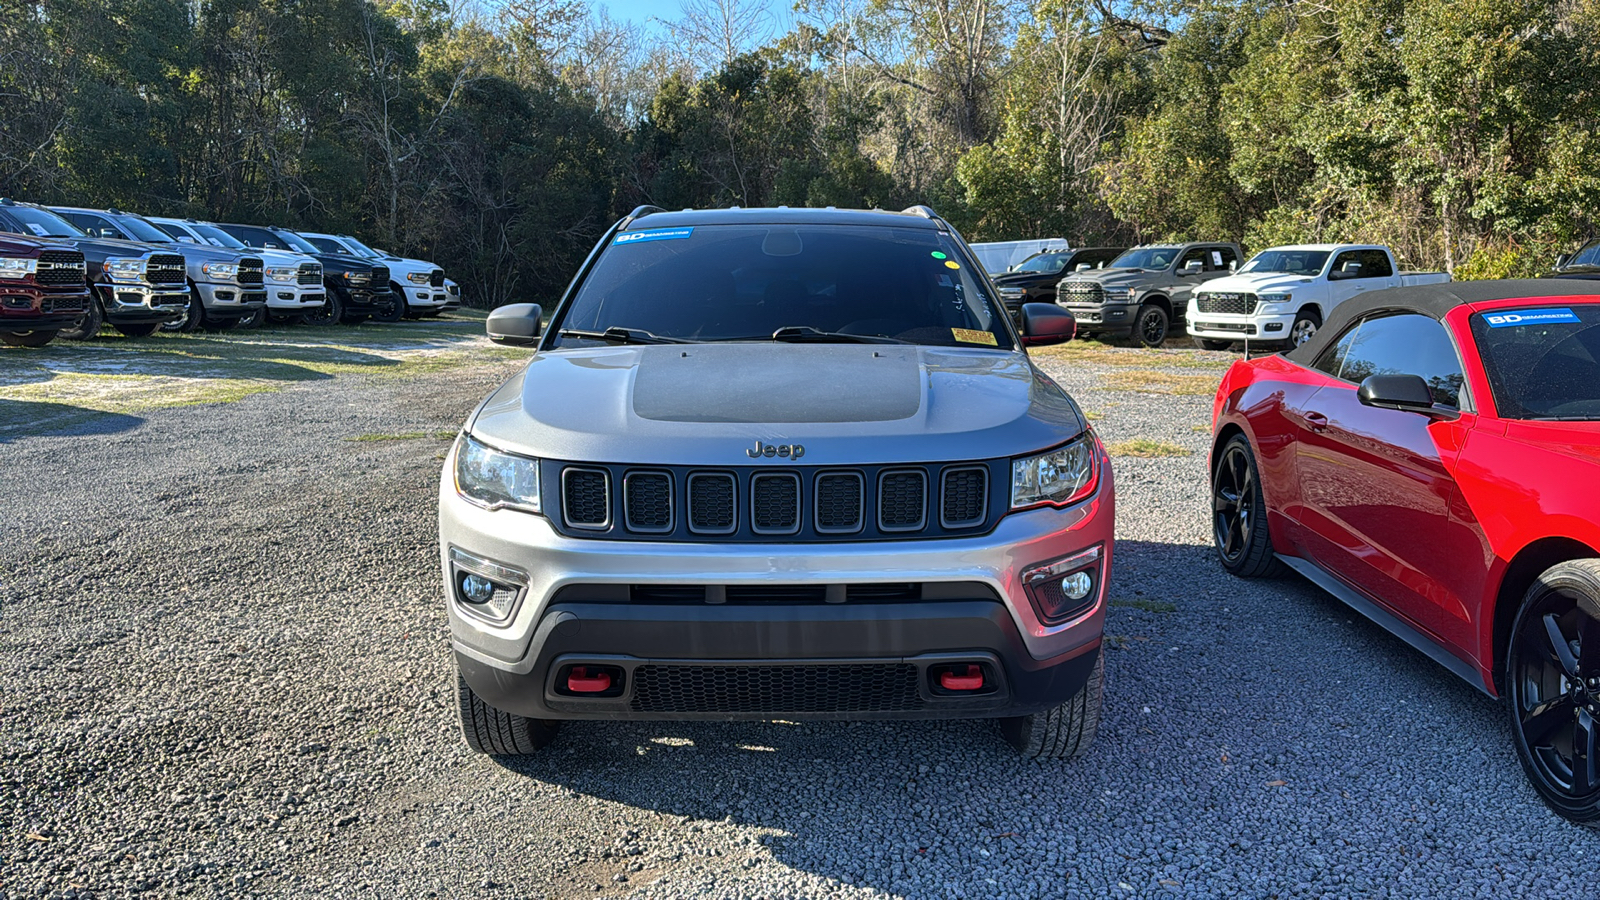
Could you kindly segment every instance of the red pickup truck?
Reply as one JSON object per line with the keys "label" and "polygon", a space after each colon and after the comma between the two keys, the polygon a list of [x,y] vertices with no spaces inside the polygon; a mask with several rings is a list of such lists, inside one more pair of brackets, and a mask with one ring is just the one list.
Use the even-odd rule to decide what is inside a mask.
{"label": "red pickup truck", "polygon": [[44,242],[0,234],[0,343],[19,347],[42,347],[54,338],[58,330],[70,326],[83,317],[90,304],[84,255],[66,243]]}

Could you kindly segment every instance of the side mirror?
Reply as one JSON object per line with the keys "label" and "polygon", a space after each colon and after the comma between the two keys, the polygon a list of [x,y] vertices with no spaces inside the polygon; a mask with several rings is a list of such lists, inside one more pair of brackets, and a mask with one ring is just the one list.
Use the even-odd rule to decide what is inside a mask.
{"label": "side mirror", "polygon": [[1358,389],[1358,402],[1367,406],[1413,412],[1427,412],[1432,410],[1434,401],[1430,388],[1419,375],[1374,375],[1363,380]]}
{"label": "side mirror", "polygon": [[1079,272],[1092,270],[1093,266],[1089,263],[1078,263],[1074,269],[1075,272]]}
{"label": "side mirror", "polygon": [[1237,271],[1238,263],[1236,259],[1228,264],[1228,270],[1230,273],[1234,273]]}
{"label": "side mirror", "polygon": [[1559,269],[1565,267],[1570,261],[1573,255],[1569,254],[1560,254],[1556,259],[1555,264],[1555,268]]}
{"label": "side mirror", "polygon": [[504,345],[526,347],[536,345],[541,332],[542,309],[538,304],[521,303],[501,306],[491,311],[487,319],[486,330],[489,337],[493,342]]}
{"label": "side mirror", "polygon": [[1057,344],[1072,340],[1076,334],[1076,321],[1072,315],[1060,307],[1050,303],[1023,303],[1020,314],[1022,343],[1026,346],[1041,346]]}
{"label": "side mirror", "polygon": [[1179,276],[1190,276],[1199,274],[1203,271],[1204,265],[1201,261],[1195,260],[1191,260],[1182,267],[1179,272]]}

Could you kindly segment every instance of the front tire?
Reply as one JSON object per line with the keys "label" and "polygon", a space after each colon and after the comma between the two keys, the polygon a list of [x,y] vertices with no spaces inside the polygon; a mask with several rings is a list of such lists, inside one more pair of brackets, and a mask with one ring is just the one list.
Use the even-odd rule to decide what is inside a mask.
{"label": "front tire", "polygon": [[318,327],[325,327],[338,324],[343,316],[344,304],[342,299],[336,291],[329,289],[325,294],[325,300],[322,306],[303,313],[304,321],[307,325]]}
{"label": "front tire", "polygon": [[0,333],[0,341],[9,346],[25,348],[38,348],[46,346],[57,336],[57,330],[36,330],[23,332],[6,332]]}
{"label": "front tire", "polygon": [[1258,467],[1248,441],[1243,435],[1236,435],[1225,444],[1217,457],[1212,476],[1212,495],[1214,544],[1223,567],[1229,574],[1243,578],[1275,577],[1284,573],[1285,566],[1274,554],[1267,522],[1266,506]]}
{"label": "front tire", "polygon": [[1315,334],[1322,324],[1321,316],[1314,310],[1310,309],[1302,309],[1297,314],[1291,326],[1287,346],[1291,350],[1309,341]]}
{"label": "front tire", "polygon": [[406,316],[408,305],[403,293],[392,282],[389,293],[391,299],[387,302],[378,305],[372,317],[376,321],[384,323],[394,323],[402,321]]}
{"label": "front tire", "polygon": [[173,321],[161,324],[158,329],[167,333],[190,333],[201,329],[205,324],[206,317],[203,302],[198,291],[191,281],[190,288],[190,301],[183,317]]}
{"label": "front tire", "polygon": [[534,753],[552,742],[558,730],[559,722],[538,720],[503,712],[490,706],[475,694],[458,671],[458,713],[463,736],[469,747],[476,752],[499,756],[525,755]]}
{"label": "front tire", "polygon": [[1507,703],[1517,755],[1533,787],[1553,810],[1576,824],[1600,825],[1600,560],[1584,559],[1560,563],[1541,574],[1527,592],[1512,628],[1505,673]]}
{"label": "front tire", "polygon": [[1082,688],[1064,703],[1046,711],[1029,715],[1000,719],[1000,727],[1005,739],[1026,759],[1076,759],[1086,752],[1096,737],[1102,704],[1104,677],[1104,651],[1100,650],[1090,676]]}
{"label": "front tire", "polygon": [[240,329],[252,329],[260,327],[268,320],[265,305],[252,309],[243,316],[235,320],[233,327]]}
{"label": "front tire", "polygon": [[98,335],[104,322],[104,316],[98,296],[92,294],[85,314],[72,325],[57,332],[58,337],[69,340],[83,341],[91,339]]}
{"label": "front tire", "polygon": [[1133,328],[1133,338],[1145,347],[1154,348],[1159,347],[1165,342],[1170,326],[1170,318],[1164,308],[1154,304],[1144,304],[1137,312]]}

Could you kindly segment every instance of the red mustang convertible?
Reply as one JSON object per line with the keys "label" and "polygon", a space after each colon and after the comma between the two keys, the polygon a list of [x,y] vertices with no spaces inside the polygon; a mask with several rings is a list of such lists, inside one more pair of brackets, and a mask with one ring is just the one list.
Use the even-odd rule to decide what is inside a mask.
{"label": "red mustang convertible", "polygon": [[1577,822],[1600,819],[1600,285],[1552,281],[1499,281],[1382,290],[1342,303],[1313,339],[1286,354],[1237,362],[1224,377],[1215,401],[1211,467],[1215,542],[1223,567],[1238,577],[1265,577],[1292,568],[1492,696],[1506,698],[1517,752],[1531,781],[1553,810]]}

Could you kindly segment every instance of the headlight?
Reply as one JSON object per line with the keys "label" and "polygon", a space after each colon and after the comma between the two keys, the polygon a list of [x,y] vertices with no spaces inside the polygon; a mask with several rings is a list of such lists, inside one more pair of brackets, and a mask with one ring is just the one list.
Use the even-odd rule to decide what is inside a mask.
{"label": "headlight", "polygon": [[407,280],[415,284],[421,285],[429,283],[429,273],[423,272],[413,272],[407,274]]}
{"label": "headlight", "polygon": [[270,267],[265,270],[265,273],[268,278],[275,281],[291,283],[297,280],[298,276],[298,267],[292,266],[288,267]]}
{"label": "headlight", "polygon": [[234,278],[237,274],[239,266],[235,263],[217,263],[213,262],[202,264],[202,270],[206,275],[218,278],[225,278],[229,279]]}
{"label": "headlight", "polygon": [[111,278],[118,280],[139,280],[144,272],[144,260],[136,258],[111,258],[106,260],[103,266],[103,271]]}
{"label": "headlight", "polygon": [[1275,312],[1280,311],[1272,308],[1280,304],[1288,304],[1292,299],[1292,294],[1288,293],[1266,293],[1258,295],[1258,299],[1261,305],[1259,311],[1264,313]]}
{"label": "headlight", "polygon": [[1094,491],[1095,485],[1095,465],[1092,435],[1086,435],[1068,445],[1046,453],[1013,461],[1012,508],[1016,509],[1046,503],[1065,505],[1076,502]]}
{"label": "headlight", "polygon": [[492,509],[510,507],[536,513],[541,511],[539,490],[538,461],[532,458],[501,452],[478,442],[468,435],[462,435],[457,453],[455,473],[456,489],[460,495],[477,504]]}
{"label": "headlight", "polygon": [[1130,287],[1127,292],[1128,299],[1131,301],[1136,300],[1138,296],[1138,288],[1134,287]]}
{"label": "headlight", "polygon": [[0,278],[19,279],[28,277],[36,271],[37,261],[32,259],[0,258]]}

